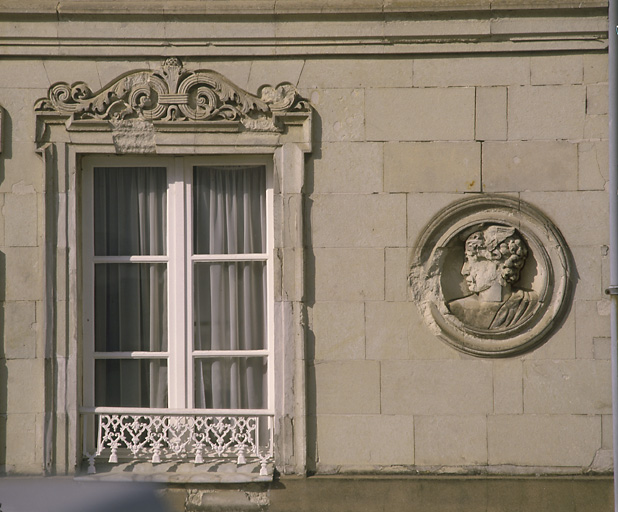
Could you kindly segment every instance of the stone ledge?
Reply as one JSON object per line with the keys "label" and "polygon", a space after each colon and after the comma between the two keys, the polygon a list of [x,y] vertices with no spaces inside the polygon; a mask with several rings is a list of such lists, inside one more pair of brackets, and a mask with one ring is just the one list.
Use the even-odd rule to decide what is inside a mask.
{"label": "stone ledge", "polygon": [[349,0],[165,0],[117,0],[113,2],[102,0],[33,0],[26,2],[19,0],[3,0],[0,4],[0,14],[27,14],[114,14],[118,15],[137,14],[144,16],[214,14],[226,15],[249,14],[308,14],[430,12],[525,10],[542,10],[607,8],[608,4],[607,0],[357,0],[353,2]]}

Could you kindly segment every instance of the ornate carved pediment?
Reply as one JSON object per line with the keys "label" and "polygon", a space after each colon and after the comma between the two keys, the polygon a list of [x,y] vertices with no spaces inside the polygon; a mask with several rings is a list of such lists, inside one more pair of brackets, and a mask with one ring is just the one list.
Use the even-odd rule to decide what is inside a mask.
{"label": "ornate carved pediment", "polygon": [[284,83],[274,87],[266,86],[261,88],[259,97],[246,92],[218,73],[210,70],[189,71],[185,69],[177,58],[168,58],[157,71],[139,70],[121,76],[98,92],[93,92],[83,81],[74,84],[56,83],[48,90],[48,97],[38,100],[35,105],[35,111],[42,114],[46,113],[68,117],[72,120],[94,120],[114,122],[134,119],[163,123],[168,122],[178,124],[196,122],[233,122],[249,131],[276,132],[283,131],[278,118],[289,113],[309,112],[309,105],[299,97],[298,92],[293,85]]}

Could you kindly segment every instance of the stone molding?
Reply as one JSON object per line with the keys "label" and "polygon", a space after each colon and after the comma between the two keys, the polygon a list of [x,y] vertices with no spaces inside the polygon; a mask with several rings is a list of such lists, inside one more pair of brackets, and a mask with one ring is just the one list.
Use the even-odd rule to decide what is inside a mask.
{"label": "stone molding", "polygon": [[117,0],[112,3],[104,0],[38,0],[27,2],[16,0],[4,0],[0,5],[0,13],[21,13],[86,14],[118,14],[161,15],[168,14],[181,15],[204,14],[220,15],[255,14],[287,14],[370,13],[477,11],[578,9],[587,8],[607,8],[609,2],[602,0],[541,0],[532,2],[528,0],[443,0],[439,1],[427,0],[356,0],[352,2],[348,0],[263,0],[259,1],[237,0],[227,0],[223,2],[215,0]]}
{"label": "stone molding", "polygon": [[215,128],[231,123],[226,129],[271,132],[283,132],[284,128],[277,118],[291,112],[309,112],[309,105],[300,98],[296,89],[290,84],[281,84],[275,88],[268,86],[261,87],[261,98],[244,91],[216,72],[208,70],[191,71],[184,69],[178,58],[167,58],[159,70],[137,70],[121,76],[95,94],[83,81],[70,85],[64,82],[52,85],[48,92],[48,97],[38,100],[35,105],[35,112],[68,117],[73,121],[87,120],[108,121],[115,127],[125,120],[137,119],[152,122],[174,123],[215,122]]}
{"label": "stone molding", "polygon": [[[417,242],[410,274],[412,294],[426,322],[435,334],[459,351],[481,357],[506,357],[530,350],[542,343],[559,324],[570,303],[572,287],[572,259],[565,241],[560,232],[542,212],[520,200],[496,195],[479,195],[453,204],[439,212],[421,234]],[[487,284],[492,278],[499,297],[488,299],[485,295],[491,291],[479,284],[483,279]],[[498,275],[487,277],[497,268]]]}

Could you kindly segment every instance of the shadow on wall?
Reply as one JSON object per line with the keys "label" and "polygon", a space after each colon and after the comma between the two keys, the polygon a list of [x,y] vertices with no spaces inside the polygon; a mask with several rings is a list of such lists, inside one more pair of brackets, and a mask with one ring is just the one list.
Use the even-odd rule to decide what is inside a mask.
{"label": "shadow on wall", "polygon": [[[7,399],[8,379],[5,350],[5,300],[6,278],[6,257],[4,252],[0,252],[0,475],[6,475],[6,446],[7,438],[6,434],[7,418]],[[6,136],[12,131],[12,121],[6,110],[0,106],[0,184],[5,180],[5,168],[4,161],[12,157],[12,148],[11,137]],[[0,240],[0,244],[4,245],[4,240]],[[4,220],[0,218],[0,223]]]}
{"label": "shadow on wall", "polygon": [[[309,197],[315,192],[315,170],[314,161],[322,158],[322,118],[314,107],[312,122],[312,153],[306,160],[303,196],[304,196],[304,215],[305,281],[304,285],[305,295],[305,307],[309,309],[315,304],[316,290],[316,276],[315,255],[313,249],[311,215],[313,200]],[[309,475],[315,473],[317,465],[317,427],[316,404],[315,355],[315,335],[313,331],[312,322],[307,324],[305,335],[305,355],[307,363],[306,370],[306,397],[307,417],[306,421],[307,445],[307,470]]]}

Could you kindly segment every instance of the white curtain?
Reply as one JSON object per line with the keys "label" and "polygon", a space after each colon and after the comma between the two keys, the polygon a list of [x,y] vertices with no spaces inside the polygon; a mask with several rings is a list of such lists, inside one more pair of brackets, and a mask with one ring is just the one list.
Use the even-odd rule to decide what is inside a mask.
{"label": "white curtain", "polygon": [[[95,351],[102,352],[147,351],[158,352],[167,350],[167,286],[166,263],[97,263],[95,267]],[[165,168],[94,168],[95,256],[165,255],[166,237],[166,195],[167,181]],[[167,365],[165,359],[98,359],[95,364],[95,402],[97,406],[167,407]]]}
{"label": "white curtain", "polygon": [[[194,350],[253,350],[266,348],[266,267],[263,261],[242,262],[198,262],[194,267]],[[265,170],[264,166],[250,167],[229,167],[195,167],[193,182],[193,245],[195,254],[216,255],[266,253],[266,217]],[[238,409],[267,407],[266,378],[267,361],[265,357],[221,357],[217,358],[198,358],[195,362],[195,403],[198,408],[227,408]]]}

